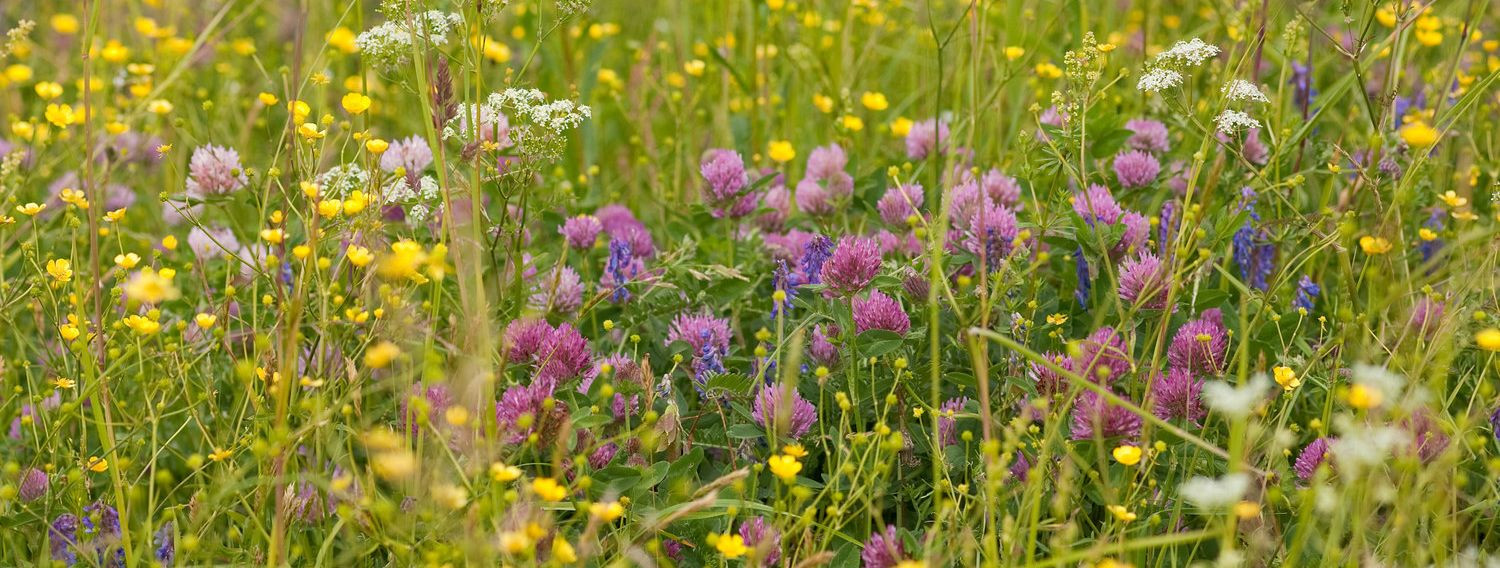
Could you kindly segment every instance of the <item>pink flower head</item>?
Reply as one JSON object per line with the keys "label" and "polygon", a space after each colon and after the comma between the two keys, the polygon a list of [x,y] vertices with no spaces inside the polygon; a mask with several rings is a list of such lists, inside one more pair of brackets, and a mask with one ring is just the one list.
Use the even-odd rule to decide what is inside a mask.
{"label": "pink flower head", "polygon": [[905,139],[906,149],[908,157],[913,160],[923,160],[931,153],[945,143],[949,133],[947,124],[936,119],[927,119],[913,124]]}
{"label": "pink flower head", "polygon": [[248,181],[242,170],[239,155],[235,150],[214,145],[205,145],[195,149],[190,160],[188,178],[186,184],[188,194],[195,197],[205,197],[211,195],[220,195],[243,187]]}
{"label": "pink flower head", "polygon": [[763,516],[757,516],[746,521],[740,526],[739,533],[744,540],[746,546],[757,551],[754,557],[758,559],[760,566],[776,566],[781,556],[781,534],[767,522]]}
{"label": "pink flower head", "polygon": [[725,149],[710,149],[700,166],[700,173],[706,182],[704,189],[705,202],[715,208],[715,216],[742,217],[754,210],[756,199],[752,193],[744,191],[749,185],[750,181],[741,156],[738,152]]}
{"label": "pink flower head", "polygon": [[1412,329],[1429,339],[1434,335],[1439,326],[1445,310],[1445,304],[1425,296],[1417,301],[1413,307],[1409,322]]}
{"label": "pink flower head", "polygon": [[908,316],[897,301],[877,290],[871,290],[868,299],[855,298],[852,303],[853,315],[857,333],[862,333],[869,330],[878,329],[894,332],[904,336],[910,328],[910,321]]}
{"label": "pink flower head", "polygon": [[846,236],[841,238],[831,255],[824,263],[821,270],[821,279],[832,292],[849,297],[862,290],[874,279],[880,267],[880,255],[878,243],[868,237],[854,236]]}
{"label": "pink flower head", "polygon": [[1127,143],[1132,149],[1158,153],[1164,153],[1170,150],[1169,134],[1167,127],[1159,121],[1148,119],[1134,119],[1126,122],[1126,128],[1133,132]]}
{"label": "pink flower head", "polygon": [[795,191],[796,202],[799,210],[815,216],[820,216],[832,213],[834,209],[828,190],[818,182],[810,178],[805,178],[797,184]]}
{"label": "pink flower head", "polygon": [[989,198],[997,203],[1011,207],[1015,206],[1020,200],[1022,190],[1015,178],[1006,175],[998,169],[991,169],[982,176],[980,184],[986,194]]}
{"label": "pink flower head", "polygon": [[1160,164],[1156,157],[1147,152],[1139,150],[1121,152],[1114,159],[1113,167],[1120,185],[1127,189],[1146,187],[1155,181],[1161,169]]}
{"label": "pink flower head", "polygon": [[530,298],[530,305],[540,310],[561,314],[571,314],[581,306],[584,289],[579,274],[569,266],[561,265],[543,276],[535,282],[534,292]]}
{"label": "pink flower head", "polygon": [[762,388],[755,399],[751,415],[753,419],[763,427],[794,439],[803,437],[817,421],[817,413],[814,405],[804,399],[796,389],[788,385],[772,384]]}
{"label": "pink flower head", "polygon": [[1305,482],[1310,481],[1316,473],[1319,466],[1326,462],[1330,447],[1330,439],[1326,437],[1319,437],[1305,447],[1294,463],[1293,468],[1300,481]]}
{"label": "pink flower head", "polygon": [[806,176],[818,181],[826,181],[846,174],[847,158],[845,151],[837,143],[819,147],[811,151],[806,163]]}
{"label": "pink flower head", "polygon": [[[1049,396],[1064,392],[1068,386],[1068,380],[1064,375],[1043,364],[1032,362],[1029,366],[1031,375],[1035,382],[1038,393]],[[1076,372],[1074,361],[1060,353],[1054,352],[1046,352],[1041,355],[1067,372]]]}
{"label": "pink flower head", "polygon": [[904,548],[904,544],[894,525],[887,525],[884,531],[877,531],[872,533],[867,540],[861,553],[861,558],[864,568],[894,568],[903,561],[907,559],[907,554]]}
{"label": "pink flower head", "polygon": [[755,220],[758,226],[767,231],[773,231],[780,230],[790,216],[791,210],[791,193],[784,184],[777,183],[762,196],[762,205],[768,210]]}
{"label": "pink flower head", "polygon": [[956,413],[962,411],[969,400],[965,397],[957,397],[945,401],[940,407],[940,415],[938,419],[938,426],[941,442],[944,447],[956,444],[958,440],[957,423]]}
{"label": "pink flower head", "polygon": [[920,215],[920,211],[925,199],[923,188],[918,184],[902,184],[888,189],[881,199],[877,203],[877,208],[882,219],[889,225],[901,227],[907,226],[909,218]]}
{"label": "pink flower head", "polygon": [[603,226],[597,217],[589,215],[579,215],[568,219],[559,227],[558,231],[565,239],[570,247],[581,250],[590,248],[594,245],[598,235],[603,231]]}
{"label": "pink flower head", "polygon": [[1073,423],[1070,436],[1075,440],[1082,440],[1095,438],[1133,437],[1139,435],[1142,422],[1141,418],[1126,408],[1111,404],[1102,396],[1091,390],[1086,390],[1079,395],[1073,410]]}
{"label": "pink flower head", "polygon": [[695,355],[703,353],[706,347],[711,347],[721,354],[727,352],[731,338],[731,333],[728,321],[705,313],[699,314],[683,314],[676,316],[668,331],[667,343],[681,341],[691,346]]}
{"label": "pink flower head", "polygon": [[1207,410],[1202,403],[1201,396],[1203,381],[1195,378],[1190,371],[1180,368],[1172,368],[1167,373],[1158,375],[1150,387],[1154,405],[1153,411],[1156,416],[1163,419],[1176,419],[1185,420],[1196,425],[1207,416]]}
{"label": "pink flower head", "polygon": [[986,203],[974,211],[969,218],[963,245],[969,252],[986,260],[986,264],[992,271],[1004,259],[1010,255],[1019,231],[1016,216],[1008,207],[990,202],[986,199]]}
{"label": "pink flower head", "polygon": [[1108,384],[1123,376],[1131,370],[1130,352],[1124,337],[1112,327],[1105,326],[1098,329],[1087,338],[1078,342],[1078,353],[1072,362],[1079,375],[1087,380]]}
{"label": "pink flower head", "polygon": [[1184,323],[1173,336],[1168,352],[1168,360],[1171,366],[1204,375],[1216,375],[1222,371],[1226,362],[1228,344],[1226,329],[1222,322],[1222,313],[1218,308],[1206,310],[1197,318]]}
{"label": "pink flower head", "polygon": [[403,169],[408,174],[416,174],[426,169],[433,162],[433,154],[425,139],[415,134],[406,138],[397,140],[391,144],[381,156],[380,165],[381,169],[388,172],[394,172],[399,168]]}
{"label": "pink flower head", "polygon": [[1074,195],[1072,199],[1073,210],[1091,226],[1100,223],[1107,225],[1111,225],[1118,221],[1123,213],[1122,209],[1107,188],[1101,185],[1093,184],[1085,191]]}
{"label": "pink flower head", "polygon": [[1149,220],[1144,216],[1134,211],[1124,210],[1119,222],[1125,227],[1120,239],[1111,250],[1116,254],[1122,254],[1141,249],[1149,237]]}
{"label": "pink flower head", "polygon": [[825,331],[824,324],[818,324],[814,327],[808,347],[808,354],[811,361],[816,364],[829,367],[836,367],[839,362],[839,349],[829,339],[830,334],[835,337],[839,334],[837,327],[831,327]]}
{"label": "pink flower head", "polygon": [[1125,261],[1120,268],[1119,294],[1122,300],[1132,304],[1141,302],[1145,308],[1158,310],[1167,308],[1169,278],[1168,269],[1157,256],[1149,252],[1144,252],[1139,256]]}

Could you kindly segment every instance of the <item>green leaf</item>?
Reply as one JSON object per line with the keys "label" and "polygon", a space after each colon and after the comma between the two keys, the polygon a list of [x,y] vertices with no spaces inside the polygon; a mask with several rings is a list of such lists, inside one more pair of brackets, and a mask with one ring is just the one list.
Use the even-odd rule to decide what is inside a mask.
{"label": "green leaf", "polygon": [[705,389],[708,393],[713,394],[717,391],[727,392],[732,395],[741,396],[748,396],[754,384],[754,379],[746,375],[731,373],[726,373],[713,376],[706,382]]}

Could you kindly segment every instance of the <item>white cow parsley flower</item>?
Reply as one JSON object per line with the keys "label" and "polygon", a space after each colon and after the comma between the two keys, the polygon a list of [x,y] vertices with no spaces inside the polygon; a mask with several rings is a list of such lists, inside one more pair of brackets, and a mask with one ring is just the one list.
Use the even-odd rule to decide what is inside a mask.
{"label": "white cow parsley flower", "polygon": [[1183,82],[1183,77],[1178,71],[1162,68],[1157,68],[1148,71],[1142,75],[1137,84],[1138,90],[1148,93],[1156,93],[1179,86]]}
{"label": "white cow parsley flower", "polygon": [[314,180],[321,188],[324,195],[340,198],[349,195],[352,191],[365,189],[366,185],[369,181],[369,175],[362,167],[354,163],[333,166],[320,174]]}
{"label": "white cow parsley flower", "polygon": [[1261,126],[1259,122],[1245,113],[1237,110],[1224,110],[1215,120],[1219,132],[1226,134],[1233,134],[1242,130],[1257,128]]}
{"label": "white cow parsley flower", "polygon": [[1253,376],[1248,384],[1238,387],[1223,381],[1214,381],[1205,383],[1202,390],[1202,398],[1210,408],[1232,418],[1239,419],[1247,417],[1254,409],[1256,404],[1264,400],[1270,381],[1262,372]]}
{"label": "white cow parsley flower", "polygon": [[1248,81],[1240,79],[1235,79],[1224,85],[1222,91],[1230,101],[1246,101],[1264,103],[1269,103],[1268,97],[1254,84]]}
{"label": "white cow parsley flower", "polygon": [[411,21],[398,20],[388,21],[362,33],[354,40],[362,55],[386,68],[398,67],[409,61],[415,32],[417,36],[436,46],[447,45],[449,34],[462,28],[463,21],[461,15],[433,10],[413,16]]}
{"label": "white cow parsley flower", "polygon": [[1198,38],[1185,41],[1178,41],[1172,48],[1157,55],[1155,59],[1156,63],[1197,66],[1219,54],[1221,50],[1216,46],[1204,42]]}
{"label": "white cow parsley flower", "polygon": [[1250,487],[1251,477],[1244,473],[1233,473],[1220,478],[1197,476],[1179,485],[1178,490],[1180,496],[1190,503],[1202,509],[1209,510],[1222,509],[1239,502]]}

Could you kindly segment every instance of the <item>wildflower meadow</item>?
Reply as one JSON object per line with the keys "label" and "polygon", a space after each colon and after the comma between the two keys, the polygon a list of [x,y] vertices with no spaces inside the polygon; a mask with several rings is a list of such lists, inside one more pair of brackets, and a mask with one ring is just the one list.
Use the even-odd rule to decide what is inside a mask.
{"label": "wildflower meadow", "polygon": [[1,0],[0,41],[0,566],[683,566],[815,567],[1500,566],[1500,5],[1475,0]]}

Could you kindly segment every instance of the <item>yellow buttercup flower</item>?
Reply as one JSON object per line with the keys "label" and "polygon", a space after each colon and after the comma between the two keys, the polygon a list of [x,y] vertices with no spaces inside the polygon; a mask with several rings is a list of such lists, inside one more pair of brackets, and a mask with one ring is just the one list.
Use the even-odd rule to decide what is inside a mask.
{"label": "yellow buttercup flower", "polygon": [[215,315],[206,313],[199,313],[194,318],[196,325],[202,329],[210,329],[215,325],[217,318]]}
{"label": "yellow buttercup flower", "polygon": [[560,501],[567,496],[567,489],[552,478],[538,478],[532,481],[531,491],[544,501],[555,502]]}
{"label": "yellow buttercup flower", "polygon": [[889,108],[889,103],[886,97],[883,93],[875,92],[866,92],[861,95],[861,104],[867,109],[875,111],[881,111]]}
{"label": "yellow buttercup flower", "polygon": [[789,455],[779,455],[771,457],[768,461],[768,466],[772,473],[786,482],[790,482],[794,480],[803,467],[796,457]]}
{"label": "yellow buttercup flower", "polygon": [[606,523],[612,522],[623,516],[625,511],[623,506],[617,501],[613,501],[608,503],[594,503],[590,505],[590,514],[595,517]]}
{"label": "yellow buttercup flower", "polygon": [[63,94],[63,87],[56,82],[44,81],[36,84],[34,89],[38,96],[45,100],[50,100],[58,97]]}
{"label": "yellow buttercup flower", "polygon": [[1400,137],[1408,146],[1418,149],[1428,148],[1436,144],[1440,136],[1439,132],[1424,121],[1418,120],[1407,124],[1399,130]]}
{"label": "yellow buttercup flower", "polygon": [[165,270],[160,272],[147,268],[134,274],[124,285],[125,296],[134,301],[153,304],[176,299],[180,296],[180,292],[172,282],[170,277],[164,274]]}
{"label": "yellow buttercup flower", "polygon": [[1025,55],[1026,51],[1025,49],[1019,46],[1009,46],[1004,49],[1004,54],[1008,61],[1013,61]]}
{"label": "yellow buttercup flower", "polygon": [[864,123],[862,119],[856,116],[850,115],[846,115],[841,120],[843,127],[848,130],[854,132],[858,132],[864,129]]}
{"label": "yellow buttercup flower", "polygon": [[725,557],[730,559],[737,558],[746,554],[749,550],[745,543],[744,538],[738,534],[725,534],[718,537],[714,544],[717,551]]}
{"label": "yellow buttercup flower", "polygon": [[44,115],[45,119],[51,124],[60,128],[64,128],[77,121],[77,116],[70,105],[64,104],[48,104],[45,110]]}
{"label": "yellow buttercup flower", "polygon": [[215,462],[221,462],[233,456],[233,451],[230,449],[216,449],[214,452],[210,453],[208,457]]}
{"label": "yellow buttercup flower", "polygon": [[1289,391],[1293,390],[1299,386],[1302,382],[1293,369],[1283,366],[1277,366],[1273,368],[1273,377],[1276,383],[1281,386],[1284,390]]}
{"label": "yellow buttercup flower", "polygon": [[1133,466],[1140,462],[1143,452],[1139,447],[1131,445],[1120,445],[1113,449],[1112,455],[1117,462],[1127,466]]}
{"label": "yellow buttercup flower", "polygon": [[107,471],[109,466],[107,460],[96,456],[91,456],[87,461],[85,467],[92,472],[101,473]]}
{"label": "yellow buttercup flower", "polygon": [[375,370],[389,366],[401,353],[400,347],[389,341],[382,341],[368,349],[364,356],[364,365]]}
{"label": "yellow buttercup flower", "polygon": [[346,252],[346,257],[350,263],[357,267],[363,267],[369,264],[374,260],[375,256],[369,249],[359,246],[350,246]]}
{"label": "yellow buttercup flower", "polygon": [[366,141],[364,145],[365,149],[370,152],[377,155],[384,153],[389,147],[389,143],[383,139],[373,138]]}
{"label": "yellow buttercup flower", "polygon": [[361,114],[370,108],[372,102],[369,96],[354,92],[344,95],[341,102],[343,108],[348,112],[355,115]]}
{"label": "yellow buttercup flower", "polygon": [[1384,254],[1390,251],[1392,246],[1387,239],[1370,235],[1366,235],[1359,239],[1359,245],[1364,252],[1369,255],[1379,255]]}
{"label": "yellow buttercup flower", "polygon": [[1117,505],[1110,505],[1106,507],[1115,519],[1124,522],[1129,522],[1137,519],[1137,515],[1123,506]]}
{"label": "yellow buttercup flower", "polygon": [[39,204],[32,202],[27,203],[16,207],[15,210],[19,213],[29,216],[34,216],[38,214],[46,208],[46,204]]}
{"label": "yellow buttercup flower", "polygon": [[81,331],[76,324],[66,323],[59,326],[59,335],[65,342],[70,342],[77,338],[81,335]]}
{"label": "yellow buttercup flower", "polygon": [[146,336],[156,334],[161,328],[161,323],[139,315],[130,315],[123,320],[124,324],[139,335]]}
{"label": "yellow buttercup flower", "polygon": [[490,470],[490,475],[491,479],[497,482],[508,482],[516,479],[520,477],[522,473],[520,469],[514,466],[507,465],[499,462],[491,463]]}
{"label": "yellow buttercup flower", "polygon": [[116,265],[127,270],[135,267],[141,259],[139,255],[135,253],[125,253],[116,255],[113,259]]}
{"label": "yellow buttercup flower", "polygon": [[1475,337],[1476,345],[1481,349],[1489,351],[1500,351],[1500,329],[1492,328],[1488,328],[1478,332]]}
{"label": "yellow buttercup flower", "polygon": [[157,115],[165,115],[170,113],[174,110],[174,106],[171,102],[161,99],[157,99],[148,103],[146,109],[150,112]]}
{"label": "yellow buttercup flower", "polygon": [[821,94],[815,94],[813,97],[813,104],[820,112],[827,113],[832,112],[835,103],[832,98]]}
{"label": "yellow buttercup flower", "polygon": [[769,143],[768,154],[771,159],[779,163],[785,163],[795,159],[797,154],[793,146],[789,141],[781,140],[774,140]]}
{"label": "yellow buttercup flower", "polygon": [[1378,407],[1383,403],[1383,395],[1381,391],[1376,388],[1361,384],[1354,384],[1349,389],[1347,397],[1348,402],[1352,407],[1363,410],[1366,410]]}
{"label": "yellow buttercup flower", "polygon": [[58,283],[64,283],[70,281],[73,274],[70,261],[66,259],[52,259],[47,261],[46,265],[46,269],[49,275],[53,277]]}

